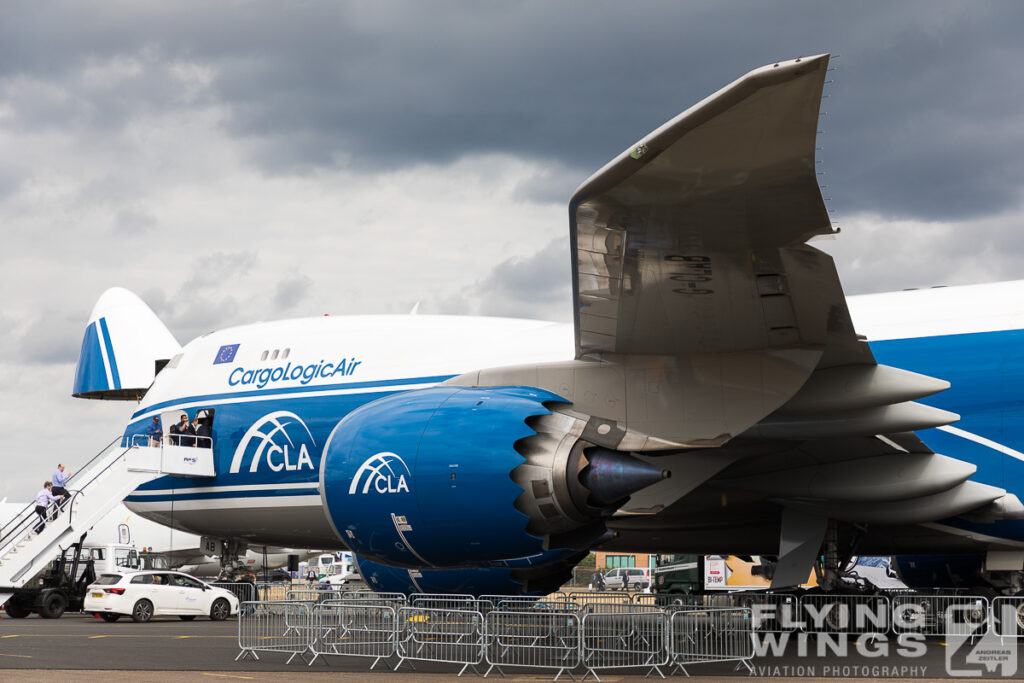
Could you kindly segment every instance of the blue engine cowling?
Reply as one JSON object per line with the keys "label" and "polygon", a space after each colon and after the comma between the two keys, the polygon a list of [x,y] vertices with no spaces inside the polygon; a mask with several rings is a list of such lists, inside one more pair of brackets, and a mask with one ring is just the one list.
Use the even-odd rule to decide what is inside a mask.
{"label": "blue engine cowling", "polygon": [[393,567],[374,562],[365,558],[355,556],[359,572],[371,589],[380,592],[394,592],[408,595],[418,593],[489,595],[546,595],[557,590],[572,577],[572,568],[583,557],[584,553],[576,553],[556,562],[535,566],[521,564],[513,567],[496,567],[453,569],[421,569]]}
{"label": "blue engine cowling", "polygon": [[510,472],[525,461],[512,445],[535,432],[525,423],[530,416],[549,414],[544,401],[563,401],[558,396],[541,390],[520,388],[476,389],[461,387],[439,387],[394,395],[367,404],[347,415],[335,428],[325,446],[321,466],[321,495],[330,519],[343,541],[355,552],[368,559],[402,567],[442,567],[475,566],[497,559],[535,556],[545,551],[542,539],[526,531],[529,517],[516,509],[515,502],[524,490],[510,479]]}
{"label": "blue engine cowling", "polygon": [[409,568],[489,567],[498,562],[550,563],[589,547],[607,532],[604,521],[631,493],[669,474],[630,455],[598,447],[579,438],[587,418],[551,410],[567,405],[563,399],[545,390],[522,387],[484,387],[444,386],[392,395],[370,403],[348,414],[336,426],[325,444],[320,471],[320,491],[326,512],[340,539],[361,557],[388,565]]}

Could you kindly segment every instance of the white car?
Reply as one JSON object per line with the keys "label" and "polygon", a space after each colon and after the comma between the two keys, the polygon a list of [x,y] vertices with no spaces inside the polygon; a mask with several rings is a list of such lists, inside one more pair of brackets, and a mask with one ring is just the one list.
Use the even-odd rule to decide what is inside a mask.
{"label": "white car", "polygon": [[650,568],[634,568],[617,568],[607,572],[604,575],[606,590],[618,590],[624,588],[624,576],[629,575],[629,589],[634,590],[646,590],[650,585]]}
{"label": "white car", "polygon": [[107,621],[113,622],[124,616],[130,616],[135,622],[147,622],[154,616],[175,615],[184,620],[191,620],[200,615],[208,616],[212,620],[219,621],[239,612],[239,599],[230,591],[212,586],[184,573],[165,570],[151,570],[134,572],[101,574],[87,589],[83,611],[96,613]]}

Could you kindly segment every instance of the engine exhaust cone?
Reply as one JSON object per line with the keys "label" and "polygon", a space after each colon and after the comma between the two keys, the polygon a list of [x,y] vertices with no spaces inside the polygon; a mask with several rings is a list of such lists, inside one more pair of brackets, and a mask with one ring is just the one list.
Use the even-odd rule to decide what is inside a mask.
{"label": "engine exhaust cone", "polygon": [[589,492],[588,503],[597,507],[608,507],[623,500],[633,493],[670,476],[670,472],[623,453],[601,448],[595,448],[584,453],[589,464],[580,472],[579,479]]}

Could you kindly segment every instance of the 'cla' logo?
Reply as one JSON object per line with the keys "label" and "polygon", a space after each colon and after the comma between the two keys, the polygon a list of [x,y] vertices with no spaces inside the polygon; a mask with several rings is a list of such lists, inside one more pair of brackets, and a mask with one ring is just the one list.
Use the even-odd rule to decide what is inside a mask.
{"label": "'cla' logo", "polygon": [[251,454],[251,461],[248,471],[254,473],[260,469],[260,463],[265,460],[267,466],[275,472],[314,469],[309,452],[309,447],[315,447],[315,443],[307,426],[296,414],[286,411],[279,411],[264,416],[247,430],[235,451],[230,468],[230,473],[238,473],[247,454]]}
{"label": "'cla' logo", "polygon": [[406,476],[411,474],[409,469],[401,457],[394,453],[388,452],[382,452],[372,456],[363,463],[356,472],[349,490],[350,495],[354,494],[361,488],[361,493],[365,494],[369,492],[371,485],[377,492],[382,494],[403,492],[409,492]]}

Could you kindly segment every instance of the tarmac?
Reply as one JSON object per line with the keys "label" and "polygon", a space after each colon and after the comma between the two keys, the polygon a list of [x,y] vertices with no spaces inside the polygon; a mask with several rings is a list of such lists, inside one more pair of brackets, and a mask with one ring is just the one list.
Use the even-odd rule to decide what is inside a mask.
{"label": "tarmac", "polygon": [[[297,660],[288,665],[283,653],[260,653],[260,660],[233,661],[239,652],[236,619],[218,623],[203,619],[187,622],[174,618],[157,618],[143,625],[124,619],[112,624],[86,615],[69,614],[58,620],[45,620],[34,616],[24,619],[0,618],[0,680],[37,681],[124,681],[155,682],[223,680],[282,681],[281,672],[287,672],[287,680],[318,681],[444,681],[454,679],[460,667],[447,664],[416,662],[414,672],[405,667],[396,674],[379,664],[376,671],[368,671],[370,660],[350,657],[322,657],[310,667]],[[930,639],[920,653],[908,658],[895,653],[895,643],[888,643],[889,651],[881,656],[879,641],[859,652],[852,642],[846,656],[840,657],[830,650],[819,655],[814,639],[807,640],[805,653],[793,642],[779,656],[770,652],[753,660],[754,676],[784,680],[875,680],[904,678],[916,681],[950,679],[947,673],[947,642]],[[692,665],[688,671],[695,679],[732,679],[749,674],[745,669],[735,670],[734,663]],[[505,681],[551,681],[555,672],[505,669]],[[643,681],[645,670],[600,670],[601,682]],[[1012,677],[1024,679],[1024,662],[1020,650]],[[1000,678],[999,673],[976,667],[985,678]],[[969,664],[957,664],[969,673],[972,669]],[[463,678],[475,677],[470,670]]]}

